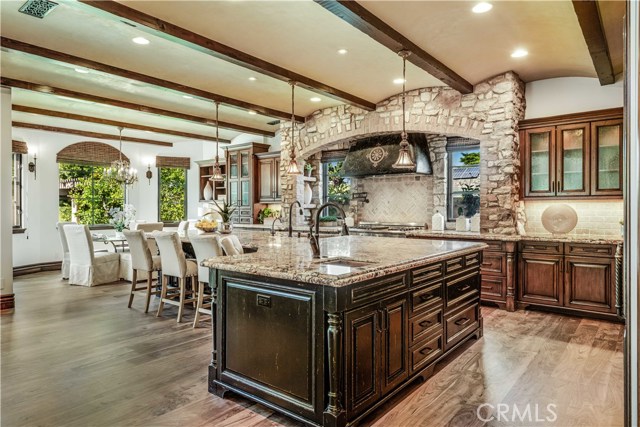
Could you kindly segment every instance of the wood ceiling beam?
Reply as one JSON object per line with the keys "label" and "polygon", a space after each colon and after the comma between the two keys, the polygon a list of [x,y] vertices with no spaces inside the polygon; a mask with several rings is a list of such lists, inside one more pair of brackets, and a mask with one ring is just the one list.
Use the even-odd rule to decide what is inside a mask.
{"label": "wood ceiling beam", "polygon": [[359,97],[266,61],[188,30],[155,17],[135,10],[115,1],[94,0],[81,0],[76,3],[90,6],[98,10],[138,24],[137,28],[153,35],[179,44],[209,55],[282,81],[296,80],[298,86],[324,95],[336,100],[371,111],[375,109],[376,104]]}
{"label": "wood ceiling beam", "polygon": [[[0,44],[5,48],[30,54],[84,68],[91,69],[108,74],[142,82],[162,88],[190,95],[210,101],[217,101],[223,104],[247,110],[251,110],[264,115],[281,119],[290,120],[291,116],[290,112],[281,111],[224,96],[155,77],[116,67],[79,57],[33,45],[5,37],[0,37]],[[296,121],[304,123],[304,116],[296,116]]]}
{"label": "wood ceiling beam", "polygon": [[[182,137],[215,142],[215,137],[204,135],[172,130],[164,128],[160,128],[136,124],[129,122],[123,122],[82,115],[51,110],[13,104],[12,110],[15,111],[60,118],[99,124],[117,127],[122,127],[126,129],[132,129]],[[219,138],[219,143],[231,143],[228,139]]]}
{"label": "wood ceiling beam", "polygon": [[601,85],[606,85],[615,83],[615,77],[609,51],[596,0],[573,0],[572,3],[577,17],[586,43]]}
{"label": "wood ceiling beam", "polygon": [[[10,78],[0,77],[0,83],[3,85],[26,90],[84,100],[97,103],[136,111],[164,116],[207,125],[215,126],[215,120],[206,118],[162,109],[108,98],[45,85],[38,84]],[[275,136],[274,132],[259,129],[221,121],[219,123],[219,127],[238,131],[271,137]]]}
{"label": "wood ceiling beam", "polygon": [[396,53],[408,49],[411,53],[407,60],[427,72],[452,88],[464,94],[472,93],[473,85],[462,77],[415,44],[355,1],[351,0],[313,0],[319,5],[391,50]]}
{"label": "wood ceiling beam", "polygon": [[[60,133],[70,134],[92,138],[114,140],[118,140],[120,139],[119,135],[106,134],[75,129],[57,127],[23,122],[13,121],[12,123],[12,127],[21,128],[25,128]],[[122,136],[122,141],[155,145],[161,146],[172,147],[174,143],[152,140]]]}

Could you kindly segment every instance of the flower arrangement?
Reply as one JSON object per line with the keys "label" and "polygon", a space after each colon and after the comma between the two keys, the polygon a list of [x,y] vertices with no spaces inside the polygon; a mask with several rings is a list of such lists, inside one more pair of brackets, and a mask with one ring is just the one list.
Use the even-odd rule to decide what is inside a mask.
{"label": "flower arrangement", "polygon": [[119,207],[109,209],[109,217],[110,215],[109,224],[113,225],[113,226],[116,231],[121,232],[125,229],[129,229],[131,223],[135,220],[136,210],[133,205],[129,204],[125,204],[121,210]]}

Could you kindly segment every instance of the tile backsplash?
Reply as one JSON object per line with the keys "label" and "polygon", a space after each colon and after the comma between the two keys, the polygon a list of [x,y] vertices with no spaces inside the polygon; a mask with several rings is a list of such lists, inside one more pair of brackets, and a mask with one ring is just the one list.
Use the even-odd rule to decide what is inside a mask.
{"label": "tile backsplash", "polygon": [[577,211],[578,221],[575,229],[568,234],[585,236],[592,235],[619,236],[621,228],[619,221],[623,219],[624,204],[622,200],[606,200],[600,201],[596,200],[556,201],[541,201],[527,200],[524,202],[527,221],[525,227],[526,232],[530,234],[549,234],[542,225],[541,218],[543,211],[549,206],[553,204],[567,204]]}
{"label": "tile backsplash", "polygon": [[397,222],[408,223],[406,222],[430,223],[433,212],[433,177],[417,175],[384,176],[369,177],[357,180],[358,191],[368,192],[369,203],[359,203],[358,214],[358,219],[362,221]]}

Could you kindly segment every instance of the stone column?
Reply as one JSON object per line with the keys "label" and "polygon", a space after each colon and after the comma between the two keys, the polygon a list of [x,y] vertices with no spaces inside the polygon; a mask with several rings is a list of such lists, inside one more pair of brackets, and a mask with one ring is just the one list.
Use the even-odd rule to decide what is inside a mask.
{"label": "stone column", "polygon": [[11,183],[12,171],[12,154],[11,89],[7,87],[0,87],[0,115],[1,119],[0,128],[0,204],[2,208],[0,212],[0,312],[4,314],[13,312],[15,305],[15,300],[13,290],[13,263],[12,250],[13,236],[12,201]]}
{"label": "stone column", "polygon": [[448,154],[446,149],[447,141],[447,136],[439,135],[428,136],[429,153],[432,167],[433,177],[433,214],[437,210],[444,216],[446,222],[447,212],[447,185],[448,163]]}

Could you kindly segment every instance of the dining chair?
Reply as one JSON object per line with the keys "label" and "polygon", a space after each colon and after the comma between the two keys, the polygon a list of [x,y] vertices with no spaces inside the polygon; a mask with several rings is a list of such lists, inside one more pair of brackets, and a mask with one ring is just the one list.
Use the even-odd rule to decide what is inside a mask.
{"label": "dining chair", "polygon": [[57,222],[56,225],[59,235],[63,253],[62,254],[62,264],[61,268],[62,278],[66,280],[69,278],[70,256],[69,251],[69,247],[64,230],[65,225],[71,225],[78,224],[75,222]]}
{"label": "dining chair", "polygon": [[[195,302],[195,280],[198,275],[198,265],[192,260],[187,260],[183,250],[180,238],[177,232],[159,232],[155,231],[154,236],[160,252],[162,271],[162,289],[160,302],[156,316],[159,317],[162,313],[165,303],[178,306],[178,311],[177,322],[181,321],[185,304]],[[169,287],[169,277],[174,277],[178,279],[178,287]],[[187,279],[191,279],[192,289],[189,291],[186,286]],[[186,298],[188,294],[190,298]]]}
{"label": "dining chair", "polygon": [[119,281],[119,272],[120,256],[118,253],[104,252],[94,252],[93,241],[88,226],[84,225],[76,225],[68,224],[63,227],[64,232],[68,243],[70,256],[69,279],[70,284],[86,286],[93,286],[108,283]]}
{"label": "dining chair", "polygon": [[209,296],[207,302],[204,301],[205,295],[205,284],[209,284],[212,289],[214,284],[210,284],[210,269],[201,265],[202,261],[209,258],[223,256],[224,254],[220,245],[218,236],[191,236],[189,240],[193,247],[196,256],[198,268],[198,286],[196,311],[193,325],[194,329],[198,323],[200,313],[208,314],[212,316],[214,311],[213,296]]}
{"label": "dining chair", "polygon": [[[145,232],[141,230],[124,230],[123,232],[129,245],[130,251],[130,260],[132,271],[131,287],[128,305],[128,308],[131,308],[134,296],[143,292],[146,296],[145,313],[148,313],[151,295],[158,295],[160,291],[152,291],[153,273],[161,270],[161,260],[159,255],[154,256],[150,251]],[[143,272],[147,274],[146,286],[140,287],[137,286],[137,278],[138,272]]]}
{"label": "dining chair", "polygon": [[241,243],[236,235],[228,235],[228,236],[220,238],[220,244],[226,256],[239,255],[244,254],[244,250]]}

